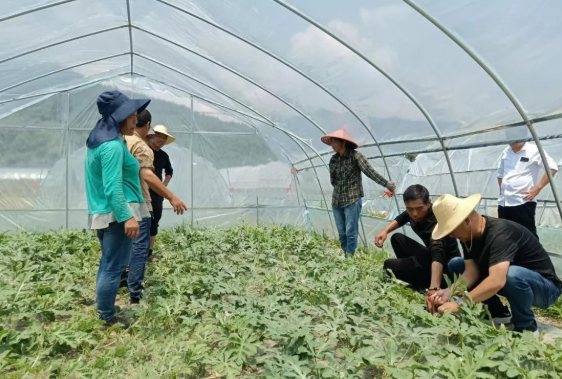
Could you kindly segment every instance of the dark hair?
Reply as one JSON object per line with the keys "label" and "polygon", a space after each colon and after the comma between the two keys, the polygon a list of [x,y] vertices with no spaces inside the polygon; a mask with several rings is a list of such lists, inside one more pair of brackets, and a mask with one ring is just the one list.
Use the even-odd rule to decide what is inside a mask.
{"label": "dark hair", "polygon": [[404,192],[403,197],[405,203],[419,199],[421,199],[426,205],[429,203],[430,197],[428,189],[422,185],[416,184],[417,185],[412,185],[407,188]]}
{"label": "dark hair", "polygon": [[346,149],[351,150],[356,150],[357,148],[357,146],[347,141],[343,141],[345,142]]}
{"label": "dark hair", "polygon": [[148,123],[152,121],[152,117],[150,112],[146,109],[137,114],[137,127],[143,127]]}

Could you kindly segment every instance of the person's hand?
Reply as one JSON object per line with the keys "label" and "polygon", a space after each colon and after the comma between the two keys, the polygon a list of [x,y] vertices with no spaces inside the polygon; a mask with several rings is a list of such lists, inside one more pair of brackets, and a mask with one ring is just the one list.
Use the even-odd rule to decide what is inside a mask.
{"label": "person's hand", "polygon": [[526,201],[530,201],[535,199],[539,194],[541,191],[542,190],[538,187],[533,187],[530,191],[526,191],[522,193],[525,194],[524,200]]}
{"label": "person's hand", "polygon": [[125,233],[129,238],[133,239],[137,239],[139,236],[139,225],[137,221],[134,217],[132,217],[126,221],[124,225],[125,229]]}
{"label": "person's hand", "polygon": [[388,234],[386,231],[383,231],[376,235],[375,240],[375,244],[378,248],[382,248],[385,241],[386,241]]}
{"label": "person's hand", "polygon": [[438,308],[449,300],[451,294],[449,289],[441,289],[443,290],[436,291],[432,294],[427,297],[428,310],[433,314],[438,311]]}
{"label": "person's hand", "polygon": [[431,290],[430,290],[426,293],[425,300],[428,312],[429,312],[433,315],[436,311],[436,309],[432,302],[430,301],[430,297],[434,295],[437,292],[441,290],[433,289]]}
{"label": "person's hand", "polygon": [[459,304],[458,304],[455,302],[447,302],[442,305],[438,307],[438,312],[441,314],[443,314],[447,312],[456,313],[460,311]]}
{"label": "person's hand", "polygon": [[393,193],[395,192],[396,188],[396,183],[392,181],[388,181],[390,182],[387,182],[386,188],[389,190]]}
{"label": "person's hand", "polygon": [[187,209],[187,206],[178,198],[177,197],[173,197],[173,198],[169,200],[173,208],[175,213],[179,215],[183,215],[184,211],[188,210]]}

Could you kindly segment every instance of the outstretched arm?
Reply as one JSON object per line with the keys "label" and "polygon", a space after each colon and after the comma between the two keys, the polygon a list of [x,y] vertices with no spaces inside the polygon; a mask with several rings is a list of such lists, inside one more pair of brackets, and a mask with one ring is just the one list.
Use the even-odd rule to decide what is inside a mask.
{"label": "outstretched arm", "polygon": [[377,172],[369,163],[366,157],[361,153],[357,152],[356,155],[357,161],[360,169],[365,175],[378,184],[393,191],[395,186],[393,182],[390,182]]}
{"label": "outstretched arm", "polygon": [[154,173],[151,169],[147,168],[142,168],[140,172],[141,179],[145,181],[152,190],[169,201],[172,206],[177,214],[182,214],[187,208],[184,203],[171,192],[160,180]]}

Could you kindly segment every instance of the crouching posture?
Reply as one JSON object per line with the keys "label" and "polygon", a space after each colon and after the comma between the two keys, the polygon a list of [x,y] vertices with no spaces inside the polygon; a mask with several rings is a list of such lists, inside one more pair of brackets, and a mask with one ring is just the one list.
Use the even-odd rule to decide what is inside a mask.
{"label": "crouching posture", "polygon": [[[462,200],[451,195],[444,195],[437,200],[434,206],[437,225],[433,232],[433,239],[440,239],[448,236],[459,239],[464,245],[464,259],[454,259],[449,264],[450,273],[462,275],[470,291],[471,298],[477,303],[487,300],[498,294],[504,296],[510,304],[514,331],[521,332],[526,330],[538,334],[536,320],[531,307],[547,308],[555,302],[561,294],[562,282],[558,277],[548,254],[540,243],[528,229],[511,221],[479,215],[476,210],[482,196],[477,194]],[[465,299],[461,298],[451,298],[449,289],[436,292],[429,298],[433,311],[444,312],[457,312]]]}
{"label": "crouching posture", "polygon": [[403,196],[406,207],[406,211],[401,214],[380,233],[375,238],[375,243],[380,249],[387,238],[388,234],[409,223],[412,229],[423,242],[423,245],[399,232],[391,236],[391,244],[396,257],[385,261],[383,266],[386,272],[391,271],[396,278],[408,283],[416,290],[429,289],[428,294],[432,294],[446,286],[443,277],[444,269],[452,257],[461,257],[456,239],[448,238],[441,240],[434,240],[431,236],[437,222],[434,215],[428,189],[421,185],[412,185],[406,189]]}

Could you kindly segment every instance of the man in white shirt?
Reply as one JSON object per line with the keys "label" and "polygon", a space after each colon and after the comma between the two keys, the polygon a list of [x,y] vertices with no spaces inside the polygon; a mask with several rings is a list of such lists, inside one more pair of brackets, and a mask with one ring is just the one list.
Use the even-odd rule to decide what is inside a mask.
{"label": "man in white shirt", "polygon": [[[543,162],[538,149],[534,143],[526,142],[526,138],[519,128],[506,131],[509,145],[502,153],[498,170],[498,180],[500,191],[498,202],[498,217],[513,221],[527,228],[538,238],[535,220],[536,206],[536,198],[544,187],[548,184],[548,177],[545,173],[539,181],[539,174],[544,168]],[[547,162],[553,176],[558,172],[558,168],[554,160],[545,152]],[[518,141],[511,142],[517,137]]]}

